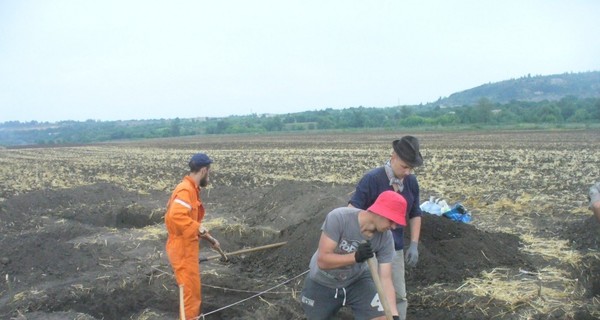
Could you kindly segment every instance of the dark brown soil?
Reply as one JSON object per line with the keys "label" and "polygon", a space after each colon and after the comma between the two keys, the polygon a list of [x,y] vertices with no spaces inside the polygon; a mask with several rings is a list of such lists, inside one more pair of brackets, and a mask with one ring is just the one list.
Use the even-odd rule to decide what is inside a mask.
{"label": "dark brown soil", "polygon": [[[0,214],[0,319],[177,319],[178,291],[164,253],[165,233],[149,237],[143,227],[157,226],[164,230],[161,214],[169,195],[165,193],[142,195],[108,184],[98,184],[82,188],[39,191],[12,197],[1,203]],[[213,235],[219,239],[226,252],[287,240],[283,247],[233,257],[229,263],[213,260],[201,263],[205,319],[303,319],[302,310],[297,300],[309,259],[316,247],[325,215],[334,208],[345,205],[354,186],[299,182],[282,182],[273,186],[261,188],[215,187],[202,192],[211,218],[223,217],[231,224],[245,225],[241,229],[225,225],[212,230]],[[482,319],[492,317],[477,310],[440,308],[432,305],[421,295],[413,294],[436,283],[457,286],[469,277],[476,276],[482,271],[500,267],[516,270],[535,270],[533,263],[519,251],[519,239],[511,234],[480,231],[472,225],[455,222],[442,217],[424,216],[421,234],[420,259],[417,268],[406,270],[410,307],[409,319]],[[598,248],[598,225],[587,221],[561,227],[562,232],[580,249]],[[599,266],[595,265],[587,270],[581,270],[590,296],[599,294]],[[476,299],[466,294],[457,294],[446,299]],[[210,249],[202,248],[201,256],[215,255]],[[351,318],[349,312],[343,310],[338,318]],[[498,314],[502,311],[502,304],[497,303]],[[587,319],[583,313],[578,319]],[[264,291],[260,298],[254,296]]]}
{"label": "dark brown soil", "polygon": [[[584,252],[593,251],[597,252],[600,247],[600,223],[596,222],[594,217],[590,216],[588,219],[574,222],[574,223],[564,226],[564,233],[568,239],[572,242],[573,247]],[[600,263],[599,265],[595,259],[588,258],[583,261],[583,265],[588,266],[578,271],[579,275],[578,279],[580,279],[584,287],[588,288],[587,293],[588,297],[596,297],[600,296]]]}

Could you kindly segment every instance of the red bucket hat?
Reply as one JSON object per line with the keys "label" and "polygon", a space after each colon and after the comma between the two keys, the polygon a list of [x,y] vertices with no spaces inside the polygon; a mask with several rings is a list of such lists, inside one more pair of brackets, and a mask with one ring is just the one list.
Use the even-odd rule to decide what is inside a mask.
{"label": "red bucket hat", "polygon": [[405,199],[402,195],[398,193],[393,191],[388,190],[381,193],[376,200],[367,210],[374,213],[384,217],[392,221],[401,226],[406,226],[406,212],[407,204]]}

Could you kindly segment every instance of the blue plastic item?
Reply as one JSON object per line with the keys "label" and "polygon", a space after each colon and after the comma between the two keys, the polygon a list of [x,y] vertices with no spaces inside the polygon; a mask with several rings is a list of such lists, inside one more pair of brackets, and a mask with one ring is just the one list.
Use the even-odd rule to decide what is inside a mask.
{"label": "blue plastic item", "polygon": [[472,218],[471,215],[462,204],[458,203],[454,205],[454,206],[451,210],[444,213],[442,215],[452,220],[460,222],[467,223],[471,222]]}

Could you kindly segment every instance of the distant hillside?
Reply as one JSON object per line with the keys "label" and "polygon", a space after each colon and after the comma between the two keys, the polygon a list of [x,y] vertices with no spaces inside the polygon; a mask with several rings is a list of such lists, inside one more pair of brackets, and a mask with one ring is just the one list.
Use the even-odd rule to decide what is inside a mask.
{"label": "distant hillside", "polygon": [[467,90],[452,94],[448,97],[439,100],[429,105],[452,107],[455,106],[472,105],[476,104],[482,98],[486,98],[494,103],[507,103],[512,100],[537,102],[546,100],[551,101],[555,101],[567,96],[574,96],[580,98],[600,98],[600,71],[593,72],[577,73],[568,73],[544,76],[527,76],[517,79],[512,79],[499,82],[486,84]]}
{"label": "distant hillside", "polygon": [[83,121],[61,121],[54,123],[32,121],[28,122],[11,121],[0,123],[0,148],[37,145],[50,146],[73,145],[129,139],[142,139],[214,134],[256,134],[272,132],[324,130],[351,130],[371,128],[431,128],[477,126],[517,126],[531,124],[551,124],[557,126],[578,124],[588,126],[600,123],[600,72],[588,72],[545,76],[526,77],[484,85],[454,94],[447,98],[425,105],[382,107],[352,107],[339,110],[327,109],[275,115],[257,114],[219,118],[210,118],[200,115],[194,118],[104,121],[89,120]]}

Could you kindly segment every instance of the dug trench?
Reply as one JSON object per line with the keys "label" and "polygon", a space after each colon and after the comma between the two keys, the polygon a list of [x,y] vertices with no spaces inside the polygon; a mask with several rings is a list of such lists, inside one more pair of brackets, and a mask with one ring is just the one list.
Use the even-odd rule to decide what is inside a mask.
{"label": "dug trench", "polygon": [[[8,198],[0,205],[0,319],[176,319],[178,314],[178,290],[164,252],[166,237],[163,221],[164,209],[169,193],[140,194],[111,184],[96,184],[78,188],[37,191]],[[214,186],[201,192],[207,209],[207,224],[226,252],[286,241],[285,246],[230,257],[230,261],[210,260],[201,264],[202,279],[203,311],[206,319],[303,319],[299,296],[308,262],[316,248],[325,215],[334,208],[346,205],[354,186],[293,181],[260,188]],[[456,288],[466,279],[497,268],[508,270],[537,270],[533,261],[520,250],[519,237],[507,233],[482,231],[471,225],[455,222],[445,218],[427,215],[423,217],[418,268],[407,268],[407,289],[409,293],[409,319],[481,319],[506,314],[507,307],[501,302],[455,290],[432,292],[436,286]],[[593,224],[582,223],[563,227],[566,237],[583,246],[598,242],[598,231]],[[580,274],[589,295],[597,295],[599,290],[597,271],[599,266],[588,268],[573,268],[572,272]],[[461,301],[479,301],[488,308],[461,308]],[[201,257],[216,255],[202,242]],[[338,319],[352,319],[350,310],[342,309]],[[578,319],[588,319],[583,310]]]}

